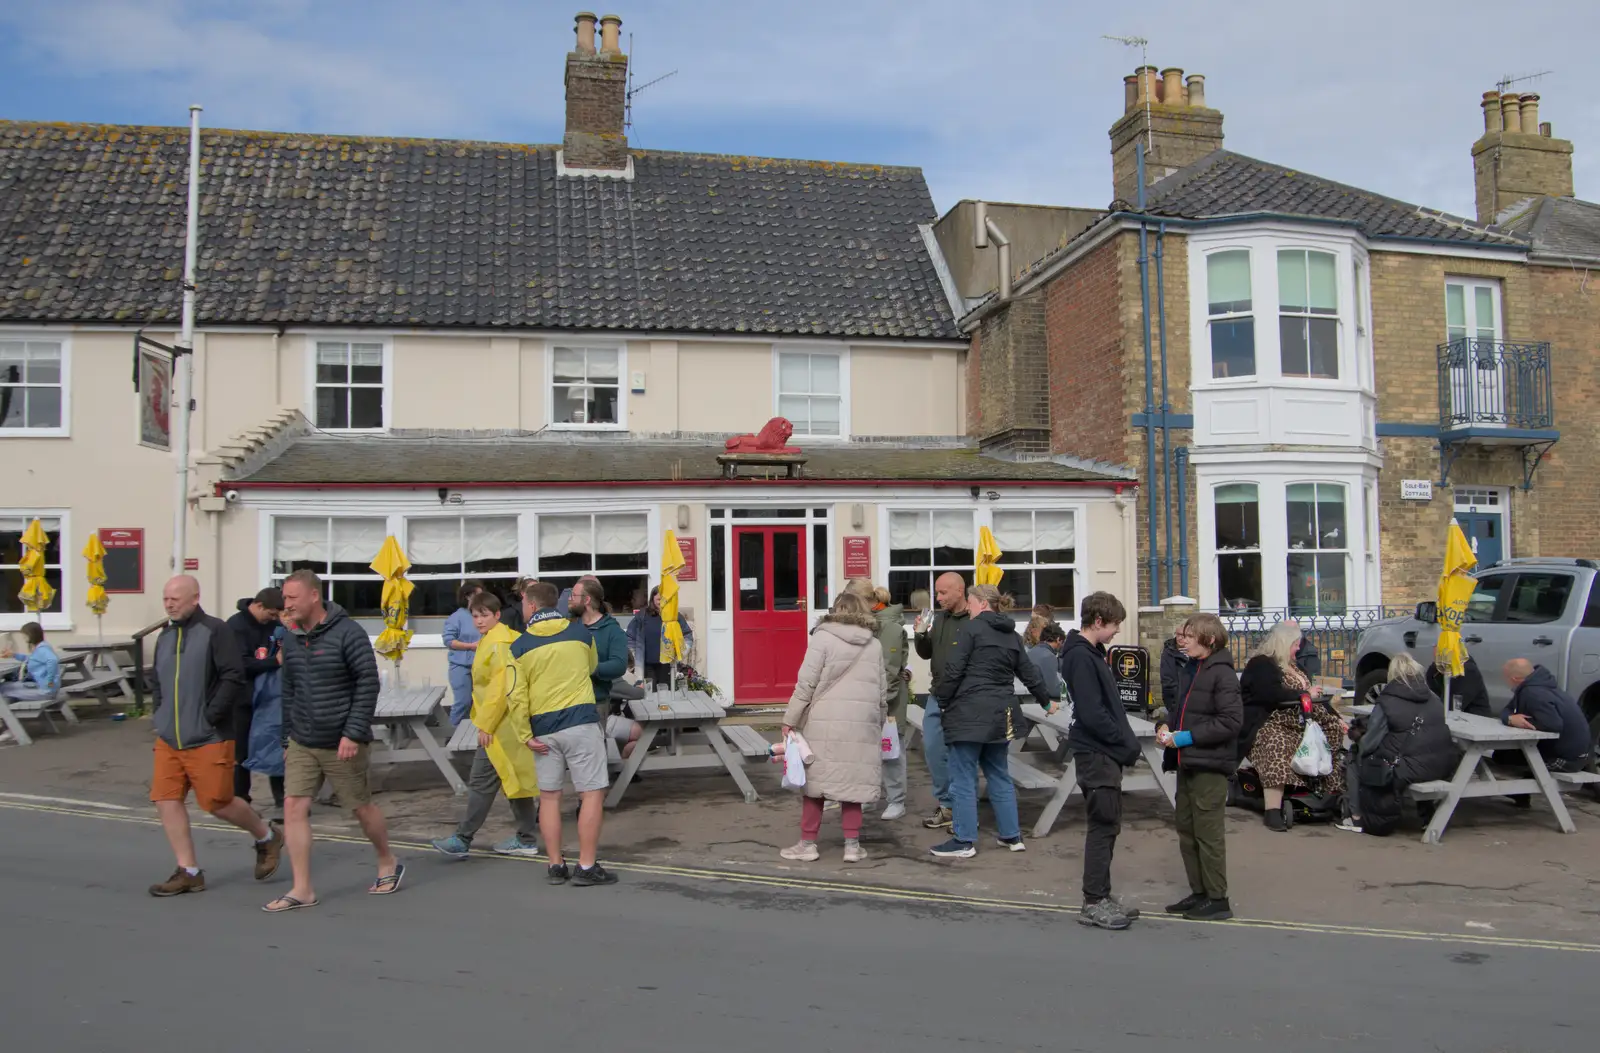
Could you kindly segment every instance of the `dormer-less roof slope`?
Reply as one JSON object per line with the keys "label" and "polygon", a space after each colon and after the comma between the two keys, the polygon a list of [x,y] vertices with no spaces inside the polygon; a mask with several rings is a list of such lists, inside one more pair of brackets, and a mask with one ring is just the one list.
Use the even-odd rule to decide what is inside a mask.
{"label": "dormer-less roof slope", "polygon": [[[951,311],[918,226],[937,217],[920,169],[635,150],[632,180],[558,175],[555,147],[461,141],[218,131],[203,134],[199,315],[203,324],[514,328],[919,338],[956,338]],[[178,318],[186,188],[187,128],[0,122],[0,321],[172,323]]]}

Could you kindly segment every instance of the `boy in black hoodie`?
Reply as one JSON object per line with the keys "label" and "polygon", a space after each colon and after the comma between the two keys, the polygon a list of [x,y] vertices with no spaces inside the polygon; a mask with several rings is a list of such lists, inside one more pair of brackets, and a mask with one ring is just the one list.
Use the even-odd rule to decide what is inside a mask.
{"label": "boy in black hoodie", "polygon": [[[258,592],[255,597],[238,600],[236,613],[226,621],[239,650],[246,681],[240,704],[234,713],[235,765],[233,779],[234,795],[251,803],[251,771],[243,765],[249,754],[249,743],[253,719],[254,682],[258,676],[278,670],[279,664],[273,648],[273,634],[279,626],[283,602],[282,591],[276,587],[268,587]],[[273,775],[270,779],[276,804],[281,808],[283,803],[283,782],[281,777]]]}
{"label": "boy in black hoodie", "polygon": [[1127,929],[1139,911],[1124,908],[1111,894],[1110,867],[1121,822],[1123,769],[1135,763],[1142,754],[1119,697],[1107,658],[1107,645],[1118,633],[1126,616],[1125,607],[1111,593],[1097,592],[1085,597],[1080,608],[1080,629],[1070,632],[1060,658],[1064,696],[1071,699],[1073,718],[1067,741],[1074,758],[1077,782],[1085,800],[1087,817],[1084,856],[1082,923],[1112,930]]}

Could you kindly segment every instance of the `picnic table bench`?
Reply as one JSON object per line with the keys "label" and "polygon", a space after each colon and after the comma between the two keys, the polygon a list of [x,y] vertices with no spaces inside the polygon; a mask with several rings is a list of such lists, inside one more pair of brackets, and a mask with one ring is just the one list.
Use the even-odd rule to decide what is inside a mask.
{"label": "picnic table bench", "polygon": [[65,655],[83,655],[86,660],[82,667],[84,677],[78,684],[68,685],[74,695],[92,695],[102,703],[109,703],[109,694],[113,688],[129,701],[140,701],[130,674],[117,659],[118,652],[132,652],[139,646],[132,638],[114,638],[106,640],[65,644],[59,650]]}
{"label": "picnic table bench", "polygon": [[[444,696],[444,686],[396,687],[380,693],[372,722],[375,727],[387,727],[390,739],[386,747],[374,745],[371,760],[393,762],[427,760],[434,764],[457,795],[466,794],[466,785],[452,765],[448,749],[441,745],[427,725]],[[453,744],[455,739],[470,722],[463,721],[450,740]]]}
{"label": "picnic table bench", "polygon": [[[726,706],[701,691],[659,691],[626,703],[626,712],[641,725],[641,735],[606,798],[605,807],[615,808],[639,771],[725,769],[749,804],[760,799],[743,769],[744,757],[754,755],[753,728],[737,729],[720,724],[726,715]],[[652,745],[661,734],[667,735],[667,747],[656,755],[649,753]],[[765,746],[758,755],[767,756]]]}
{"label": "picnic table bench", "polygon": [[[1513,727],[1493,718],[1453,710],[1446,713],[1447,725],[1453,739],[1464,753],[1451,779],[1413,783],[1406,791],[1413,799],[1439,802],[1422,836],[1423,843],[1439,843],[1461,799],[1541,794],[1549,804],[1563,833],[1577,832],[1561,795],[1600,781],[1600,776],[1589,772],[1549,773],[1538,747],[1541,741],[1558,738],[1556,734]],[[1525,760],[1531,777],[1505,777],[1491,768],[1487,757],[1495,750],[1516,750]],[[1370,715],[1371,705],[1351,707],[1356,716]]]}
{"label": "picnic table bench", "polygon": [[[1061,775],[1053,776],[1034,766],[1018,752],[1012,752],[1009,766],[1014,782],[1027,788],[1054,789],[1054,793],[1033,828],[1032,837],[1043,837],[1049,833],[1068,799],[1077,791],[1075,762],[1069,753]],[[1123,791],[1159,790],[1175,805],[1176,780],[1173,774],[1162,771],[1163,749],[1155,742],[1156,726],[1151,721],[1129,714],[1129,722],[1139,742],[1145,770],[1125,775]],[[1035,725],[1045,725],[1064,737],[1070,727],[1070,714],[1063,709],[1052,716],[1034,702],[1023,705],[1024,716]]]}
{"label": "picnic table bench", "polygon": [[[24,746],[31,745],[33,740],[21,722],[25,719],[41,719],[53,733],[57,730],[51,714],[59,714],[66,722],[76,724],[78,720],[65,693],[59,690],[53,699],[23,700],[9,700],[0,695],[0,725],[11,732],[18,745]],[[21,663],[13,659],[0,659],[0,681],[12,679],[21,670]]]}

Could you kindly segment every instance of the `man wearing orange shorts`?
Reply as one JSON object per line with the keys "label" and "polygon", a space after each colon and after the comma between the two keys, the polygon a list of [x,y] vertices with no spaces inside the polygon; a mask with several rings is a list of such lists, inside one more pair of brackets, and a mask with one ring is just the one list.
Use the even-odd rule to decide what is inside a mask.
{"label": "man wearing orange shorts", "polygon": [[163,589],[163,605],[169,620],[157,640],[153,665],[156,733],[151,796],[178,864],[170,878],[149,888],[151,896],[166,897],[205,890],[204,875],[197,863],[186,805],[187,794],[192,788],[198,805],[206,812],[247,831],[255,840],[255,878],[264,881],[277,871],[285,839],[278,824],[267,825],[253,807],[233,795],[234,744],[231,718],[246,689],[240,653],[226,624],[201,610],[199,584],[191,575],[170,578]]}

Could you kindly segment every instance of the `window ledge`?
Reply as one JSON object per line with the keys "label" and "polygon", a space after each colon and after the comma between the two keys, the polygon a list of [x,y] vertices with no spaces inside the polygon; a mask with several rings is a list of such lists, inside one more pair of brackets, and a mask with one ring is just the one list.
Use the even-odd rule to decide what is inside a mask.
{"label": "window ledge", "polygon": [[624,432],[628,430],[625,424],[587,424],[565,423],[553,423],[548,426],[549,430],[558,431],[597,432]]}
{"label": "window ledge", "polygon": [[0,614],[0,631],[16,632],[23,625],[32,621],[39,621],[45,632],[75,632],[76,628],[69,615],[63,612],[39,615],[27,614]]}
{"label": "window ledge", "polygon": [[47,438],[71,438],[70,430],[66,428],[0,428],[0,439]]}

